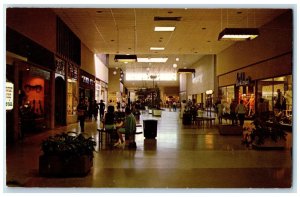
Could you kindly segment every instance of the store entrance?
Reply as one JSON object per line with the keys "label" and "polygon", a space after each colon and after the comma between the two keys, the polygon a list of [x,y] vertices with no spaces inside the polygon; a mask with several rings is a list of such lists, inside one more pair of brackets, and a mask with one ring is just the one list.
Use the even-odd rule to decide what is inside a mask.
{"label": "store entrance", "polygon": [[62,125],[66,125],[66,87],[65,80],[61,77],[56,77],[55,82],[55,125],[58,126]]}

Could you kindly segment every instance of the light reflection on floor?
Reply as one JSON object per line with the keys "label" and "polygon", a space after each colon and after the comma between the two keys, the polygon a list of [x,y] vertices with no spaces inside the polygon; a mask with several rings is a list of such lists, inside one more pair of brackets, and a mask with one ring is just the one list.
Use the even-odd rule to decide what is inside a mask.
{"label": "light reflection on floor", "polygon": [[[104,146],[99,149],[99,144],[97,144],[94,160],[94,165],[91,171],[86,177],[64,178],[47,178],[38,176],[38,158],[41,153],[40,146],[41,141],[50,135],[64,131],[80,132],[79,125],[75,124],[38,134],[27,136],[24,141],[7,147],[7,181],[10,186],[33,187],[77,187],[100,188],[290,188],[292,181],[291,169],[292,163],[290,150],[277,150],[259,151],[250,149],[241,144],[241,136],[220,136],[216,126],[209,128],[199,128],[195,126],[183,126],[178,112],[170,112],[166,109],[160,117],[154,117],[144,112],[141,118],[140,123],[147,119],[156,119],[158,123],[157,135],[156,139],[145,139],[143,134],[136,136],[137,150],[119,149],[111,149]],[[98,140],[97,128],[101,127],[101,123],[93,121],[86,121],[86,132]],[[137,129],[143,132],[143,127]]]}

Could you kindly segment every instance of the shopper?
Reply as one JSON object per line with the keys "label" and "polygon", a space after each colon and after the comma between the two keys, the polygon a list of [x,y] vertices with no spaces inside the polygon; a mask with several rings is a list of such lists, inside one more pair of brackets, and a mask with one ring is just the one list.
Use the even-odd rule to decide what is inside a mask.
{"label": "shopper", "polygon": [[122,141],[122,136],[121,134],[117,132],[116,127],[116,118],[114,108],[114,106],[108,106],[107,112],[104,117],[103,120],[103,129],[104,127],[106,131],[108,131],[111,138],[114,138],[114,135],[116,131],[118,135],[117,141],[115,145],[119,144],[119,140],[120,138],[122,143],[123,139]]}
{"label": "shopper", "polygon": [[85,99],[83,97],[82,99],[81,97],[80,102],[77,107],[77,111],[78,119],[80,123],[81,132],[83,133],[84,131],[85,113],[86,114],[87,107],[85,103]]}
{"label": "shopper", "polygon": [[244,106],[243,101],[242,99],[239,104],[237,106],[235,110],[238,115],[238,118],[240,122],[240,126],[243,126],[244,124],[244,122],[246,110],[245,104]]}
{"label": "shopper", "polygon": [[232,100],[232,101],[230,105],[230,115],[232,123],[232,125],[236,125],[237,123],[237,119],[235,110],[237,105],[236,101],[233,99]]}
{"label": "shopper", "polygon": [[105,104],[104,104],[103,100],[100,100],[99,108],[100,116],[100,120],[102,120],[104,115],[105,108]]}
{"label": "shopper", "polygon": [[216,106],[218,119],[220,125],[221,123],[222,125],[222,121],[223,109],[224,107],[221,101],[219,101]]}
{"label": "shopper", "polygon": [[173,111],[177,112],[176,111],[177,106],[175,105],[177,105],[176,101],[173,101]]}
{"label": "shopper", "polygon": [[93,115],[96,122],[97,120],[99,107],[96,100],[94,100],[93,107]]}
{"label": "shopper", "polygon": [[128,136],[129,142],[128,148],[136,148],[135,136],[136,128],[136,121],[134,116],[131,111],[129,107],[126,107],[125,110],[125,114],[126,116],[124,122],[121,122],[123,123],[118,126],[120,127],[119,130],[121,132],[125,132],[125,135]]}

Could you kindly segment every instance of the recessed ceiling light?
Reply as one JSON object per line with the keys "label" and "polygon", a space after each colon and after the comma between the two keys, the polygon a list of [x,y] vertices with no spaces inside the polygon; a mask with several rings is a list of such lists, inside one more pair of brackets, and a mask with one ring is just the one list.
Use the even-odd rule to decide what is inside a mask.
{"label": "recessed ceiling light", "polygon": [[173,64],[173,68],[177,68],[177,64]]}
{"label": "recessed ceiling light", "polygon": [[179,61],[179,58],[178,57],[174,60]]}
{"label": "recessed ceiling light", "polygon": [[155,26],[154,31],[174,31],[175,29],[175,27],[171,27],[173,26],[169,27],[156,27]]}
{"label": "recessed ceiling light", "polygon": [[149,62],[147,63],[152,62],[159,62],[157,63],[161,62],[165,63],[168,59],[169,58],[137,58],[137,61],[140,62]]}
{"label": "recessed ceiling light", "polygon": [[205,26],[204,28],[203,26],[202,30],[206,30]]}
{"label": "recessed ceiling light", "polygon": [[150,50],[165,50],[165,48],[163,47],[150,47]]}

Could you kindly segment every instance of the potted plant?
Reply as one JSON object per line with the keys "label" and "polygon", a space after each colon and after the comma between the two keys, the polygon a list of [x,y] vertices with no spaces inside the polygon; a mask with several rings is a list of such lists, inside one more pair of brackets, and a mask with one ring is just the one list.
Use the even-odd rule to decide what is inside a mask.
{"label": "potted plant", "polygon": [[77,134],[73,132],[69,132],[67,133],[63,133],[48,137],[47,139],[43,140],[41,147],[43,152],[39,159],[39,173],[44,176],[83,176],[87,174],[90,170],[93,164],[93,153],[95,150],[96,143],[92,137],[87,137],[82,134]]}
{"label": "potted plant", "polygon": [[249,140],[254,148],[271,148],[282,149],[285,147],[286,137],[287,133],[280,127],[280,123],[274,118],[271,122],[272,124],[269,122],[262,119],[256,118],[252,123],[254,126],[249,136],[251,140]]}

